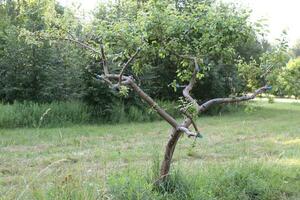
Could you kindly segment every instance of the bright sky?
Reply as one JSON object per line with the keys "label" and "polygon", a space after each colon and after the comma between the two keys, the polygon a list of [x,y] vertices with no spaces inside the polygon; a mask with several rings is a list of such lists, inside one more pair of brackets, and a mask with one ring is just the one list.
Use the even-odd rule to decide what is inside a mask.
{"label": "bright sky", "polygon": [[[300,16],[300,0],[222,0],[228,2],[235,2],[246,6],[253,10],[252,18],[255,20],[261,18],[266,18],[268,23],[270,32],[268,37],[272,42],[277,38],[279,38],[283,30],[287,30],[288,35],[291,45],[298,39],[300,39],[300,22],[299,24]],[[97,2],[103,2],[109,0],[56,0],[65,6],[71,6],[74,2],[76,5],[81,4],[81,6],[85,11],[87,13],[96,7]]]}

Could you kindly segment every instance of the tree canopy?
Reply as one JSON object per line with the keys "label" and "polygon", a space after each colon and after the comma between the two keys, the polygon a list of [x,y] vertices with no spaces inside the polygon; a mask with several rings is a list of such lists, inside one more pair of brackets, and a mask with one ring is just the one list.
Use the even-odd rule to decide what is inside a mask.
{"label": "tree canopy", "polygon": [[[79,17],[77,11],[63,7],[53,0],[24,0],[20,1],[6,0],[0,4],[1,15],[0,24],[0,53],[1,57],[0,66],[1,82],[0,97],[3,102],[24,101],[47,102],[64,100],[80,99],[94,105],[103,105],[103,102],[121,101],[118,94],[110,91],[104,84],[94,79],[96,74],[101,72],[101,59],[98,54],[78,48],[69,40],[74,39],[87,43],[99,51],[102,45],[110,67],[115,71],[120,68],[120,64],[127,60],[139,49],[141,49],[134,62],[123,73],[132,73],[146,91],[153,97],[158,99],[177,100],[182,89],[192,75],[194,63],[188,57],[195,57],[198,61],[200,69],[196,77],[200,80],[192,92],[199,101],[204,101],[210,98],[220,96],[237,95],[245,91],[249,91],[263,83],[269,82],[276,86],[276,78],[290,58],[284,43],[266,49],[266,42],[263,36],[265,28],[262,22],[251,22],[249,18],[252,12],[229,3],[222,3],[211,0],[179,1],[166,0],[162,1],[125,1],[121,0],[114,3],[99,4],[95,10],[91,21],[86,21]],[[128,102],[138,102],[128,90]],[[285,95],[284,90],[275,89],[276,94]]]}

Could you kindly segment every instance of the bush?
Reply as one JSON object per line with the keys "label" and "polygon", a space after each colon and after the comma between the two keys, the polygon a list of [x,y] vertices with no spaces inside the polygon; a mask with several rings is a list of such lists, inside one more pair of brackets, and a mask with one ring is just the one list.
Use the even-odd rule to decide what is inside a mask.
{"label": "bush", "polygon": [[284,94],[290,96],[294,96],[297,98],[299,98],[300,94],[300,81],[299,83],[300,77],[300,56],[299,58],[292,60],[284,67],[281,73],[278,78],[277,84],[279,84],[282,89]]}

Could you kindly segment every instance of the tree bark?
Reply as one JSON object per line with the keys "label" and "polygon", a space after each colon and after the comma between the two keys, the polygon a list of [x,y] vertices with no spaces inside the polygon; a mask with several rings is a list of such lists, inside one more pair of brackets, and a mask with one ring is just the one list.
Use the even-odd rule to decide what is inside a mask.
{"label": "tree bark", "polygon": [[[170,139],[169,139],[165,148],[164,157],[161,166],[160,173],[160,177],[161,179],[165,179],[168,175],[170,170],[171,163],[173,156],[175,148],[180,137],[183,134],[182,131],[176,130],[177,129],[172,129],[171,132]],[[183,127],[188,128],[191,124],[192,123],[191,119],[188,118],[187,117],[181,125]]]}

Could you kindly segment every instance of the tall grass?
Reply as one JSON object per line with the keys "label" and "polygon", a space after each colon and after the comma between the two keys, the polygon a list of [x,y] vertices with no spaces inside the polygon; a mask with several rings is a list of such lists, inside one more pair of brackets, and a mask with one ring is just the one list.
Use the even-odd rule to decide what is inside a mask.
{"label": "tall grass", "polygon": [[[4,128],[25,127],[51,126],[67,125],[73,123],[87,123],[89,120],[88,107],[82,103],[76,102],[54,102],[50,104],[41,104],[29,102],[19,103],[17,102],[11,105],[0,105],[0,127]],[[43,115],[48,109],[49,111],[43,117]]]}
{"label": "tall grass", "polygon": [[184,169],[177,167],[177,169],[173,170],[166,181],[158,185],[153,184],[152,173],[144,174],[146,172],[132,169],[110,176],[108,183],[109,188],[108,193],[112,195],[114,199],[130,200],[141,199],[155,199],[206,200],[258,200],[262,199],[267,200],[298,199],[300,182],[297,178],[300,174],[299,168],[282,166],[272,166],[261,163],[248,163],[240,162],[227,165],[199,167],[198,172],[192,172],[188,169]]}
{"label": "tall grass", "polygon": [[[46,127],[67,126],[73,124],[82,124],[105,123],[114,123],[137,122],[142,122],[158,120],[160,117],[146,106],[144,110],[136,106],[125,107],[123,103],[118,103],[108,112],[104,112],[104,108],[90,106],[78,101],[73,101],[71,102],[55,102],[43,104],[28,102],[19,103],[19,102],[9,105],[0,104],[0,128],[32,127]],[[180,116],[176,108],[176,103],[170,102],[161,102],[158,103],[168,111],[171,114],[176,117]]]}
{"label": "tall grass", "polygon": [[[197,172],[182,168],[177,165],[177,169],[173,170],[167,180],[159,186],[155,185],[152,179],[151,170],[147,169],[130,168],[115,173],[108,176],[106,183],[95,179],[87,179],[79,174],[70,174],[64,177],[63,181],[53,180],[55,182],[44,187],[37,185],[28,188],[21,199],[39,199],[43,200],[62,199],[96,199],[119,200],[270,200],[299,199],[299,178],[300,173],[299,168],[280,166],[272,166],[262,163],[253,163],[251,164],[242,162],[216,166],[211,165],[204,168],[199,167]],[[5,199],[10,199],[7,195]]]}

